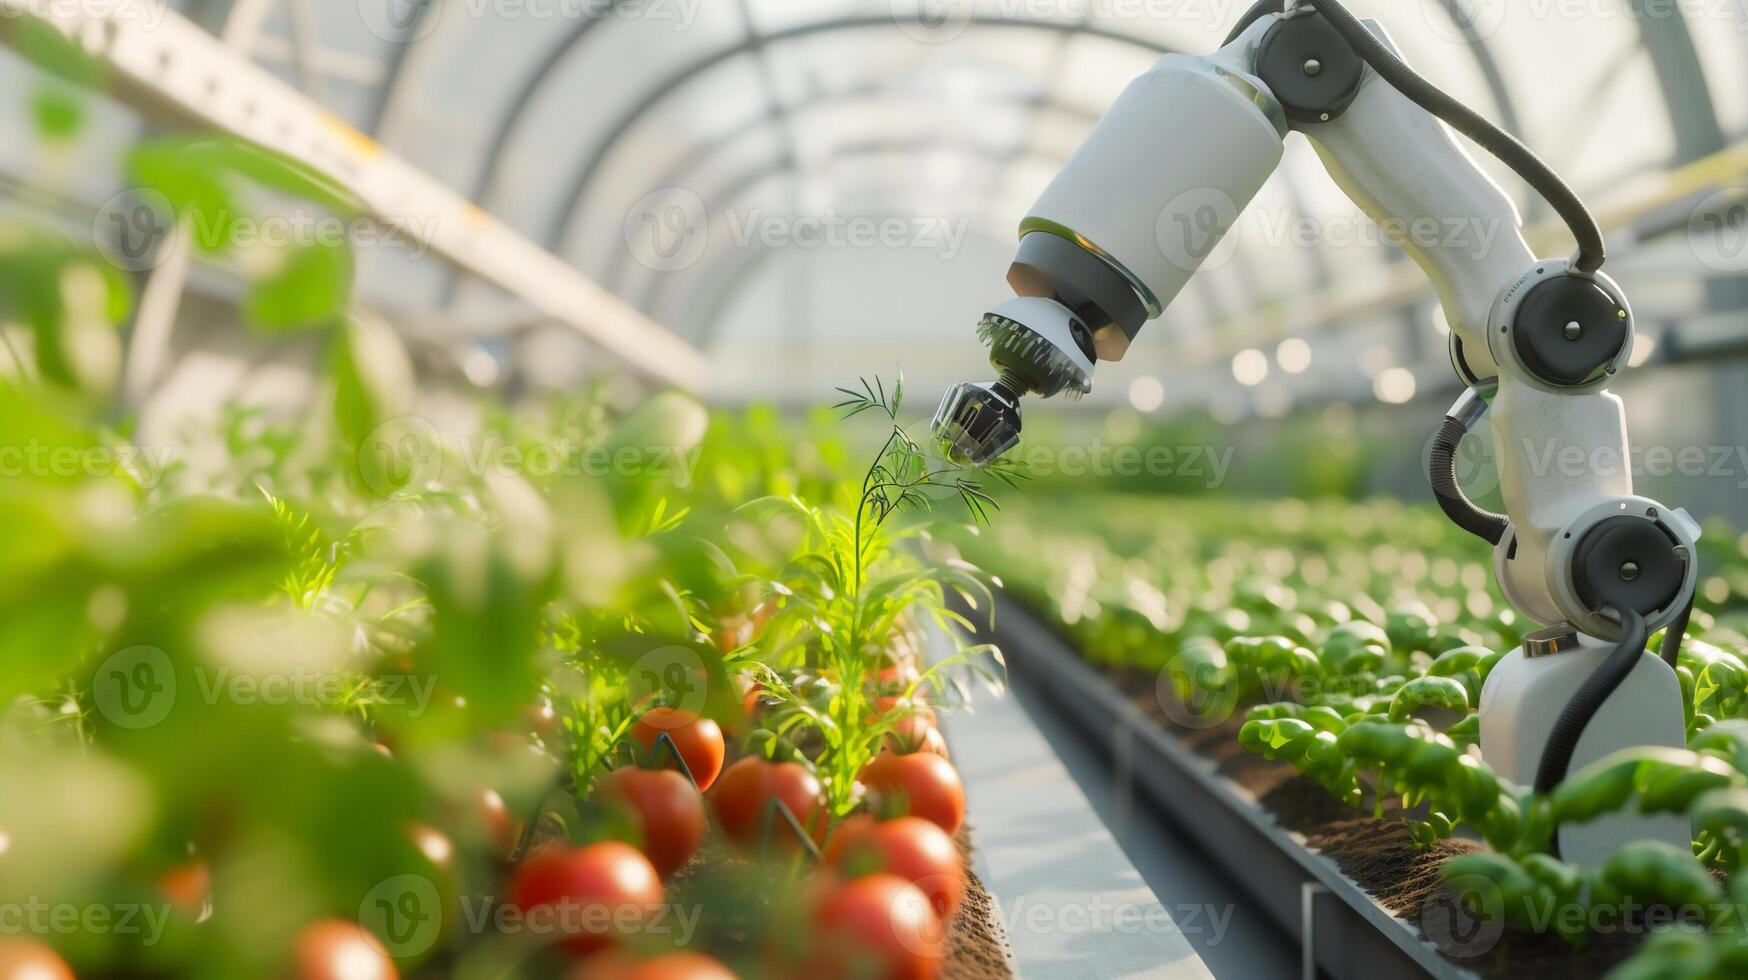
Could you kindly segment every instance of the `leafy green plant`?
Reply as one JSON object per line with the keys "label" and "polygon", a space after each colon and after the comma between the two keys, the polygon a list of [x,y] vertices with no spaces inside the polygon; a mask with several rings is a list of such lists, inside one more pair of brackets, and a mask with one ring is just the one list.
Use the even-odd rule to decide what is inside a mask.
{"label": "leafy green plant", "polygon": [[[781,705],[771,729],[766,751],[777,752],[786,741],[805,736],[817,737],[821,748],[814,760],[834,815],[845,816],[858,804],[856,778],[923,691],[944,686],[953,669],[982,666],[986,660],[1000,665],[999,652],[989,645],[963,646],[899,686],[893,708],[879,709],[877,683],[895,639],[927,620],[952,637],[973,626],[950,602],[953,597],[971,609],[989,611],[994,598],[976,568],[959,559],[925,560],[904,543],[921,543],[926,523],[894,521],[901,515],[929,517],[943,499],[959,501],[974,520],[985,522],[997,502],[974,473],[930,455],[900,421],[904,386],[900,378],[888,393],[883,381],[863,382],[860,390],[839,389],[848,397],[836,407],[848,418],[878,413],[888,430],[844,512],[795,498],[764,498],[745,505],[744,512],[785,514],[802,520],[807,542],[778,577],[786,604],[771,632],[774,656],[798,655],[819,674],[811,690],[801,690],[767,670],[760,680]],[[987,472],[1008,483],[1021,478],[1018,468],[1006,463]]]}

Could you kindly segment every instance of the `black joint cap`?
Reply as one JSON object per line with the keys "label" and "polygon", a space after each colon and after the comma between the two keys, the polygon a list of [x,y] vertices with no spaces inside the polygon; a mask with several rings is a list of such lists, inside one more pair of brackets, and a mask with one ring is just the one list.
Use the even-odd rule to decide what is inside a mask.
{"label": "black joint cap", "polygon": [[1535,376],[1548,383],[1565,387],[1583,386],[1602,378],[1619,356],[1628,339],[1630,327],[1624,308],[1590,278],[1564,274],[1534,286],[1523,299],[1514,317],[1513,342],[1518,358]]}
{"label": "black joint cap", "polygon": [[1623,515],[1602,520],[1585,533],[1573,556],[1573,583],[1579,599],[1592,609],[1608,607],[1629,608],[1647,617],[1669,606],[1679,597],[1686,577],[1686,564],[1676,550],[1677,542],[1656,522],[1638,517]]}
{"label": "black joint cap", "polygon": [[1258,46],[1257,74],[1281,104],[1289,121],[1311,124],[1340,116],[1356,98],[1365,66],[1359,55],[1319,11],[1280,19],[1264,36]]}

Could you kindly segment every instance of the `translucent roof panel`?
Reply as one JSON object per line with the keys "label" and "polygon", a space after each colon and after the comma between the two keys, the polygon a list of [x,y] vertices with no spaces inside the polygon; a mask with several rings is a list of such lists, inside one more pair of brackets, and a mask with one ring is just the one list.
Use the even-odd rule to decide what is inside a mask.
{"label": "translucent roof panel", "polygon": [[[944,374],[980,360],[969,329],[986,306],[1002,299],[1018,221],[1121,89],[1165,52],[1206,53],[1217,46],[1244,4],[1196,0],[438,0],[423,17],[403,0],[316,0],[303,6],[270,3],[252,57],[344,118],[723,361],[731,390],[754,391],[774,343],[818,371],[848,369],[852,353],[893,361],[932,337],[952,336],[952,351],[926,366]],[[1442,87],[1523,138],[1590,200],[1608,206],[1655,186],[1673,169],[1748,137],[1748,20],[1738,4],[1349,2],[1359,15],[1380,19],[1403,56]],[[1300,136],[1290,137],[1281,169],[1243,213],[1230,247],[1136,345],[1135,358],[1224,361],[1235,347],[1279,340],[1250,336],[1260,322],[1291,322],[1301,298],[1338,289],[1362,294],[1397,281],[1404,256],[1379,240]],[[505,299],[434,264],[385,260],[363,285],[373,301],[429,313],[459,302],[465,324]],[[1532,224],[1547,224],[1550,213],[1507,168],[1475,153]],[[19,155],[28,140],[0,138],[0,163],[12,174],[46,169]],[[1366,328],[1389,332],[1413,312],[1391,309]],[[0,137],[18,134],[25,121],[0,115]],[[0,60],[0,85],[22,76],[19,66]],[[915,241],[950,231],[950,249]],[[222,26],[202,5],[202,24]]]}

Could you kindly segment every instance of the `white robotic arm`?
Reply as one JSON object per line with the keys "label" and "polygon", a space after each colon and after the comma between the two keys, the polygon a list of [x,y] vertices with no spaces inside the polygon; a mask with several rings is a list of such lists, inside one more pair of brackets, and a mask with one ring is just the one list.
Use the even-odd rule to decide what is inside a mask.
{"label": "white robotic arm", "polygon": [[[1459,524],[1492,542],[1500,588],[1518,611],[1547,628],[1495,668],[1482,703],[1482,754],[1505,777],[1549,790],[1568,769],[1626,744],[1684,744],[1679,687],[1669,666],[1644,650],[1646,632],[1684,621],[1695,587],[1697,526],[1684,514],[1633,494],[1622,402],[1605,387],[1625,364],[1632,345],[1632,312],[1618,286],[1600,272],[1602,242],[1582,205],[1535,157],[1412,74],[1378,25],[1358,22],[1334,0],[1311,0],[1283,13],[1261,13],[1209,57],[1167,55],[1123,93],[1025,218],[1009,282],[1019,296],[991,310],[979,327],[1000,377],[950,389],[935,420],[949,454],[975,463],[993,459],[1019,440],[1019,396],[1086,392],[1097,360],[1119,360],[1142,325],[1167,307],[1279,164],[1284,137],[1295,129],[1309,139],[1335,181],[1424,271],[1436,289],[1451,330],[1452,362],[1470,389],[1450,411],[1434,445],[1433,483],[1441,504]],[[1515,205],[1470,158],[1429,106],[1494,147],[1545,190],[1581,241],[1574,259],[1538,259],[1525,242]],[[1505,516],[1478,511],[1458,490],[1449,465],[1458,439],[1485,414],[1493,425]],[[1561,836],[1568,858],[1595,861],[1624,840],[1658,837],[1685,844],[1686,828],[1634,819]]]}

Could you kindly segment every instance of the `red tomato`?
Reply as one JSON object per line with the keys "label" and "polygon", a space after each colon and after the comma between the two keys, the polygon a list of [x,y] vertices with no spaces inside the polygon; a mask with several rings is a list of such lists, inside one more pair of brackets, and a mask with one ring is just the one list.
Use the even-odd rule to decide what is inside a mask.
{"label": "red tomato", "polygon": [[904,699],[894,696],[883,696],[875,699],[874,706],[877,717],[896,712],[902,712],[908,717],[921,717],[933,726],[938,720],[934,710],[916,698]]}
{"label": "red tomato", "polygon": [[75,980],[74,974],[57,953],[47,946],[31,940],[9,936],[0,936],[0,980]]}
{"label": "red tomato", "polygon": [[808,973],[817,976],[851,976],[873,980],[930,980],[937,975],[946,952],[946,930],[941,919],[930,908],[928,898],[914,886],[896,875],[876,874],[827,885],[822,898],[815,905],[812,916],[819,945]]}
{"label": "red tomato", "polygon": [[[775,763],[757,756],[749,756],[738,761],[726,770],[708,797],[726,834],[734,842],[748,848],[758,848],[769,801],[779,800],[789,808],[803,828],[817,841],[821,840],[829,818],[820,798],[822,788],[818,779],[802,765],[791,762]],[[779,847],[795,844],[786,827],[774,823],[773,842]]]}
{"label": "red tomato", "polygon": [[698,850],[707,828],[707,820],[702,796],[682,774],[671,770],[648,770],[627,766],[609,773],[602,782],[601,789],[607,799],[629,808],[638,823],[643,851],[660,875],[666,877],[682,866]]}
{"label": "red tomato", "polygon": [[476,802],[476,813],[493,848],[499,857],[508,860],[513,854],[517,844],[520,832],[503,799],[495,790],[485,789],[478,795]]}
{"label": "red tomato", "polygon": [[717,647],[724,653],[730,653],[752,642],[755,636],[755,624],[749,617],[742,615],[735,615],[722,618],[718,631],[715,636]]}
{"label": "red tomato", "polygon": [[524,721],[532,732],[544,739],[549,739],[561,733],[561,727],[557,713],[551,701],[542,697],[524,711]]}
{"label": "red tomato", "polygon": [[437,869],[448,872],[453,872],[455,865],[454,856],[455,852],[453,844],[445,834],[427,824],[416,823],[408,826],[408,835],[415,846]]}
{"label": "red tomato", "polygon": [[190,917],[199,918],[205,909],[210,889],[210,869],[204,860],[196,858],[181,865],[169,869],[158,876],[159,889],[175,909]]}
{"label": "red tomato", "polygon": [[883,740],[882,750],[903,754],[918,752],[929,752],[945,758],[951,758],[944,739],[934,724],[927,718],[919,714],[914,714],[903,717]]}
{"label": "red tomato", "polygon": [[634,848],[621,842],[607,841],[576,848],[556,847],[532,855],[517,869],[508,886],[509,904],[522,912],[528,932],[538,936],[563,936],[568,949],[585,955],[615,943],[621,932],[639,930],[663,902],[663,888],[653,865]]}
{"label": "red tomato", "polygon": [[825,854],[826,864],[847,876],[878,872],[896,875],[918,887],[929,899],[933,911],[945,921],[950,921],[963,899],[966,886],[965,872],[959,852],[950,836],[932,822],[918,817],[903,817],[881,823],[865,813],[848,819],[835,830]]}
{"label": "red tomato", "polygon": [[701,791],[709,788],[722,770],[726,750],[724,738],[719,725],[711,719],[699,717],[691,712],[659,706],[647,712],[632,726],[631,736],[648,752],[654,749],[659,735],[665,733],[670,737]]}
{"label": "red tomato", "polygon": [[376,939],[357,923],[338,919],[322,919],[307,926],[295,937],[293,952],[293,976],[298,980],[397,980],[398,972],[393,962]]}
{"label": "red tomato", "polygon": [[[878,672],[877,690],[880,694],[892,696],[902,695],[912,684],[919,680],[921,675],[913,664],[907,663],[885,667]],[[925,690],[919,686],[916,695],[916,701],[926,700]]]}
{"label": "red tomato", "polygon": [[772,598],[768,598],[758,603],[752,610],[750,615],[754,629],[755,636],[762,634],[766,627],[779,610],[778,601]]}
{"label": "red tomato", "polygon": [[641,962],[610,952],[591,957],[572,970],[569,980],[738,980],[735,974],[716,960],[703,954],[683,951],[666,954]]}
{"label": "red tomato", "polygon": [[753,681],[742,696],[741,703],[744,718],[750,722],[755,722],[764,709],[764,703],[765,689],[762,684]]}
{"label": "red tomato", "polygon": [[965,811],[964,787],[958,773],[946,759],[932,753],[920,752],[907,755],[883,753],[863,768],[858,777],[870,793],[896,804],[907,814],[925,818],[935,823],[950,835],[955,834],[963,822]]}

